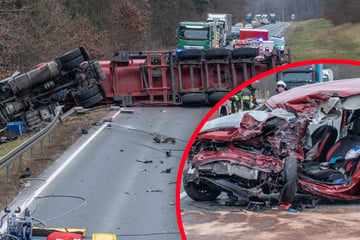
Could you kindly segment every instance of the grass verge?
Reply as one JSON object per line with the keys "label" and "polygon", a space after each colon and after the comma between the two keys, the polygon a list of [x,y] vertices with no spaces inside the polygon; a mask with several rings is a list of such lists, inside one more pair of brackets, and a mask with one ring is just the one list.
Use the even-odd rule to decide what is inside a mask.
{"label": "grass verge", "polygon": [[314,19],[306,21],[295,22],[289,26],[286,32],[288,48],[291,50],[291,55],[296,56],[292,60],[292,62],[315,59],[342,59],[359,60],[360,54],[360,24],[346,24],[338,26],[334,26],[330,21],[323,19]]}

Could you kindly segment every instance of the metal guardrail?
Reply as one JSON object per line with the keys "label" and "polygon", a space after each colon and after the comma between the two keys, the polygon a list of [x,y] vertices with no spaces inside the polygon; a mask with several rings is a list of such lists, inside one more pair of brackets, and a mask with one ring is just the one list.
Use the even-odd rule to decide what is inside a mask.
{"label": "metal guardrail", "polygon": [[51,133],[53,129],[55,129],[60,121],[60,115],[61,111],[57,109],[56,114],[54,118],[51,123],[49,123],[46,127],[26,141],[8,153],[4,156],[0,158],[0,170],[1,170],[6,167],[7,169],[7,176],[9,179],[9,167],[12,162],[16,159],[22,157],[22,155],[30,149],[37,143],[40,141],[42,141],[44,137]]}

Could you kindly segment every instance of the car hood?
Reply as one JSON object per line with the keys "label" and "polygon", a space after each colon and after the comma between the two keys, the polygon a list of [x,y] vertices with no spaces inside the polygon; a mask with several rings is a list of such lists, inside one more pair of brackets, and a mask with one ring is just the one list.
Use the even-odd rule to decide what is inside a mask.
{"label": "car hood", "polygon": [[246,141],[256,137],[264,133],[264,132],[273,130],[278,128],[283,125],[286,125],[291,122],[297,120],[294,114],[281,109],[277,109],[271,112],[261,111],[249,111],[241,112],[219,118],[212,120],[207,122],[201,130],[198,136],[199,138],[203,138],[216,140],[223,141]]}

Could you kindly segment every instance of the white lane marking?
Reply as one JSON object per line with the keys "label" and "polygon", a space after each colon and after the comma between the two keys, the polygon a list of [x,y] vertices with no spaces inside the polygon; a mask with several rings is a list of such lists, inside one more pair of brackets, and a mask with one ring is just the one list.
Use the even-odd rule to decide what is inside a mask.
{"label": "white lane marking", "polygon": [[[47,186],[60,174],[63,169],[68,166],[77,155],[92,141],[109,123],[110,122],[107,122],[102,126],[88,139],[71,155],[69,157],[53,174],[49,176],[49,177],[44,184],[35,191],[34,194],[29,197],[20,207],[22,211],[32,203],[36,197],[38,197]],[[0,232],[3,233],[7,227],[7,223],[6,221],[0,229]],[[113,119],[121,112],[119,111],[111,118]]]}
{"label": "white lane marking", "polygon": [[180,199],[182,199],[187,196],[186,192],[182,192],[180,195]]}

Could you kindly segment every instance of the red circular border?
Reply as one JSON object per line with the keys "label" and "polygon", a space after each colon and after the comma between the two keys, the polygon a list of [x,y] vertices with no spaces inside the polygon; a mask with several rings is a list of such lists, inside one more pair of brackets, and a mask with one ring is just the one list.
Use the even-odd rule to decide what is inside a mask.
{"label": "red circular border", "polygon": [[360,66],[360,61],[339,59],[318,59],[316,60],[312,60],[297,62],[281,66],[265,72],[258,75],[254,77],[243,83],[230,92],[213,107],[206,115],[202,120],[193,133],[186,147],[182,158],[180,164],[177,177],[176,190],[176,196],[175,194],[176,202],[176,212],[178,225],[181,236],[183,240],[187,240],[182,222],[181,214],[180,197],[181,183],[183,170],[186,162],[187,157],[196,137],[204,125],[220,106],[232,96],[239,91],[254,82],[270,75],[287,69],[306,65],[317,64],[340,64],[355,65]]}

